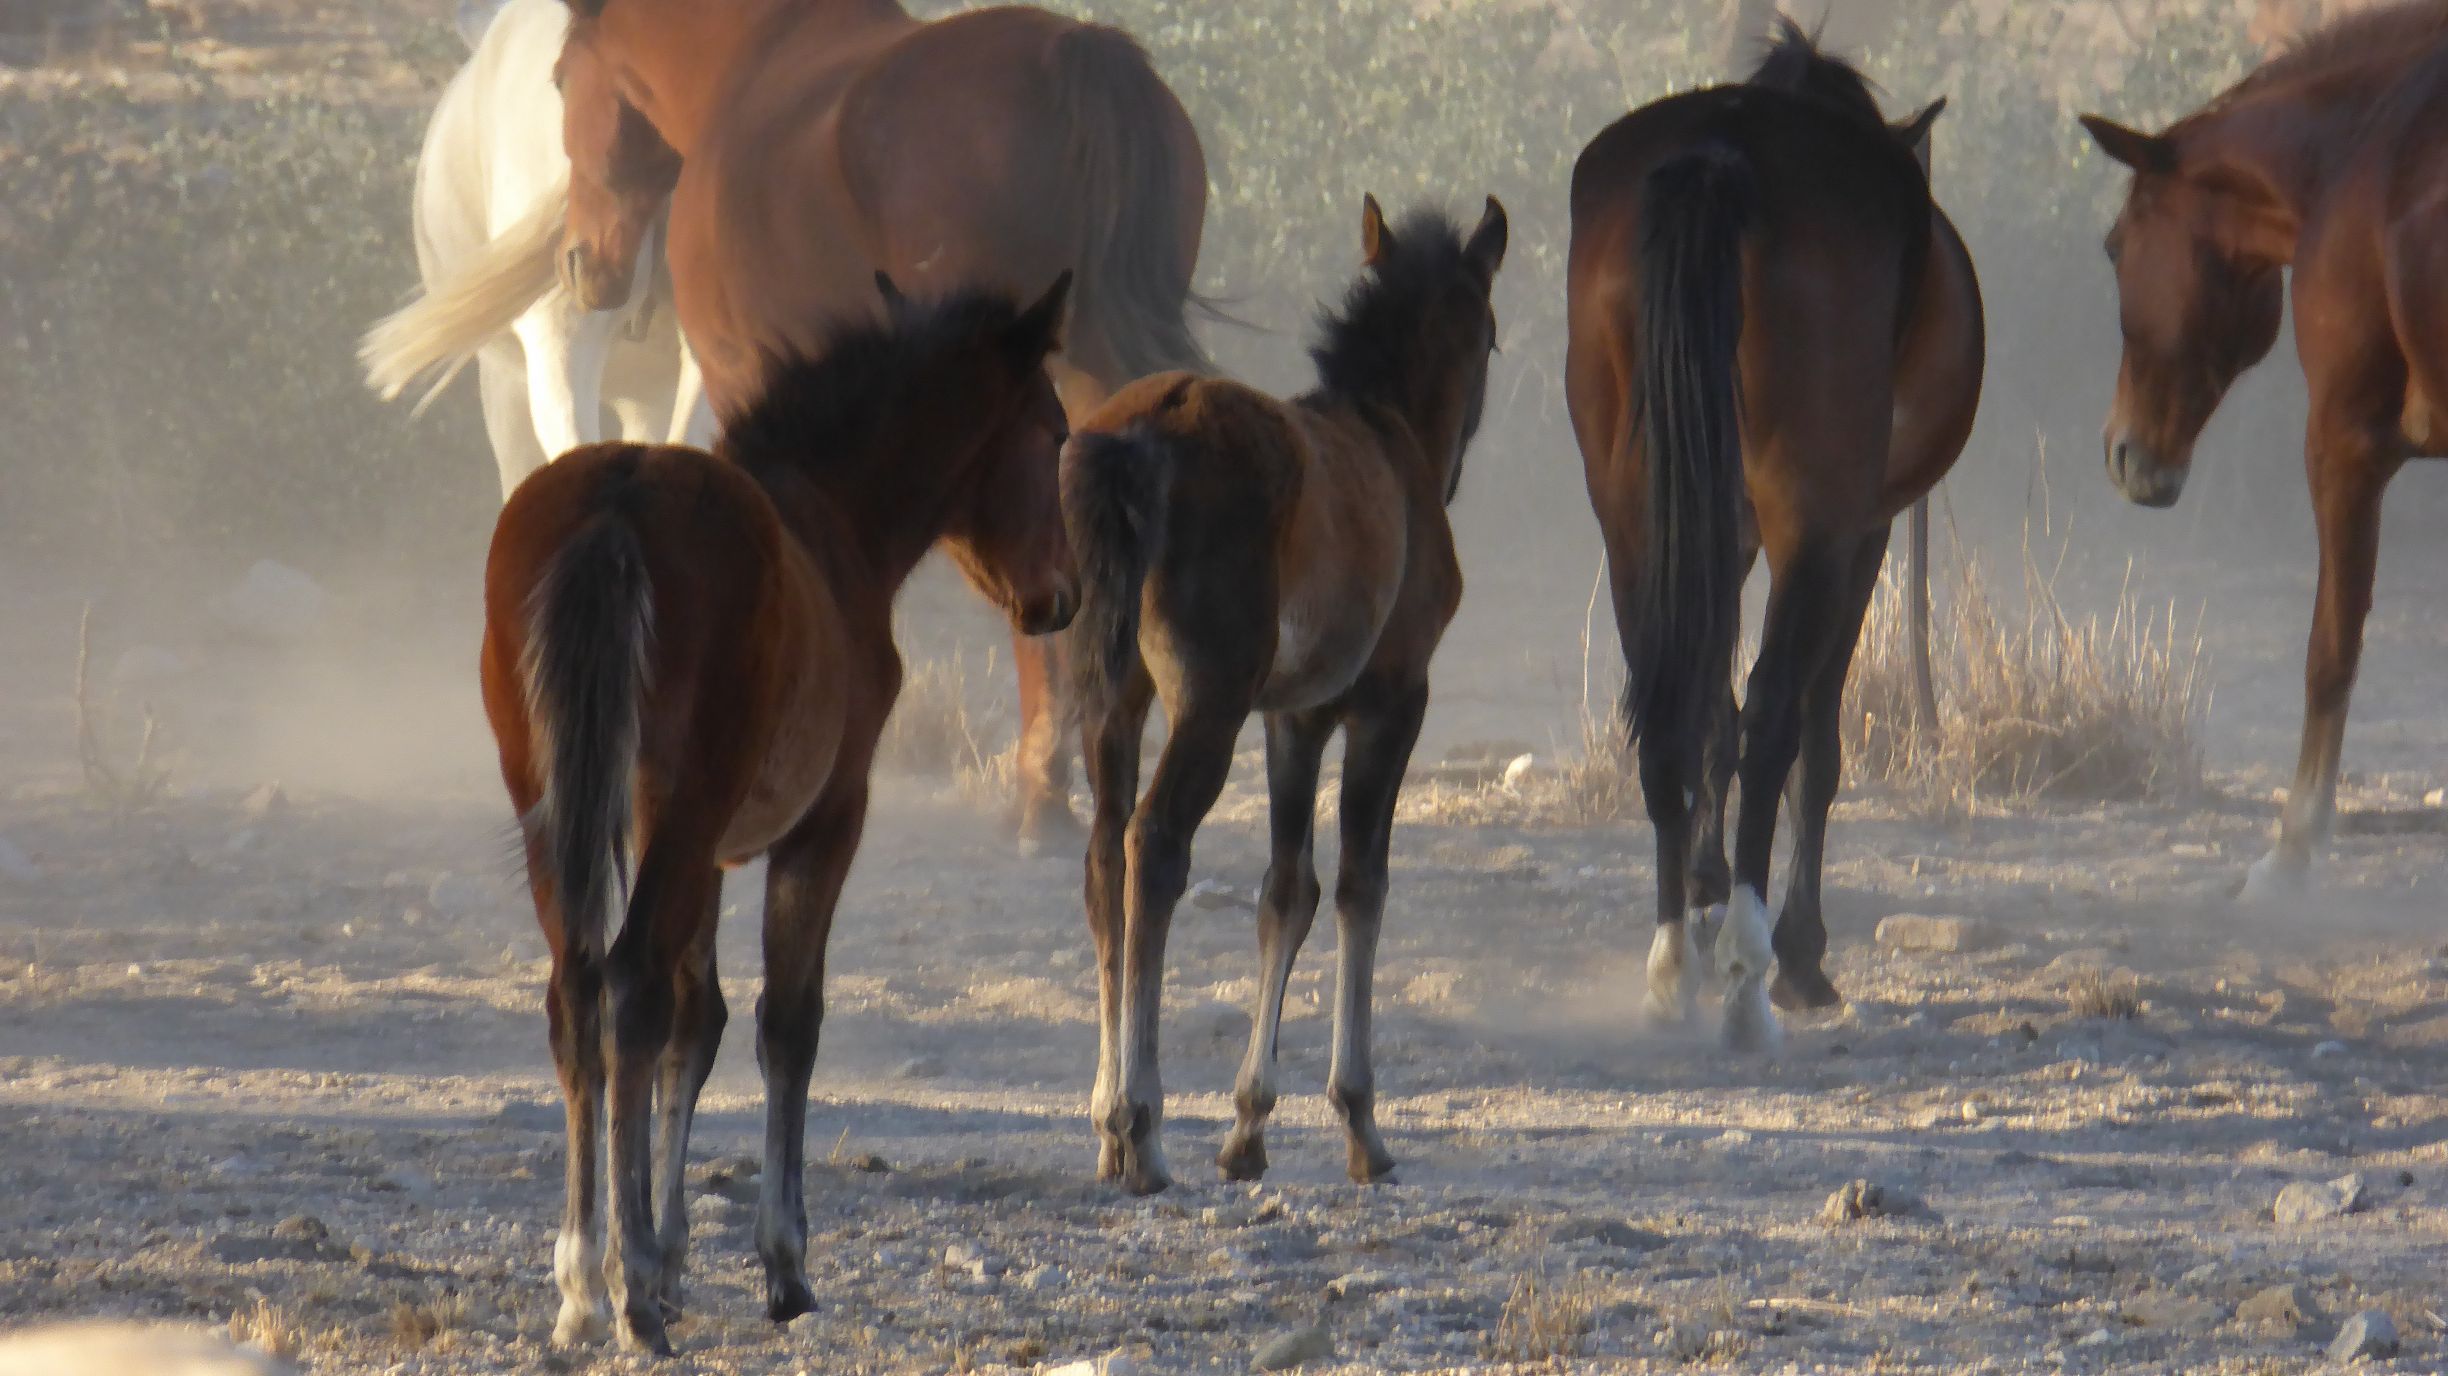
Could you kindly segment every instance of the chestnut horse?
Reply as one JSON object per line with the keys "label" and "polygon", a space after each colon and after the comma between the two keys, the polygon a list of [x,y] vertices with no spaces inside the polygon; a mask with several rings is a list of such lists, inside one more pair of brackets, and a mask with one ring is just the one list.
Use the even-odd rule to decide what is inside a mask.
{"label": "chestnut horse", "polygon": [[[1074,418],[1127,380],[1165,369],[1211,370],[1184,321],[1205,211],[1206,169],[1198,137],[1180,105],[1127,34],[1029,7],[989,8],[921,23],[893,0],[573,0],[574,23],[559,67],[572,172],[565,276],[578,299],[600,309],[625,292],[640,238],[670,190],[669,254],[679,315],[718,410],[757,385],[757,358],[782,347],[809,348],[828,322],[869,309],[869,272],[880,267],[904,282],[978,282],[1018,291],[1077,268],[1075,317],[1054,375]],[[1053,696],[1046,644],[1016,642],[1023,696],[1022,839],[1068,822],[1069,732]]]}
{"label": "chestnut horse", "polygon": [[[1480,421],[1495,330],[1490,293],[1507,241],[1507,217],[1493,198],[1468,240],[1443,216],[1421,212],[1389,230],[1373,197],[1363,207],[1364,272],[1313,348],[1321,386],[1288,404],[1232,382],[1175,374],[1138,381],[1084,421],[1062,460],[1062,505],[1084,580],[1077,642],[1089,776],[1095,803],[1086,862],[1086,908],[1100,967],[1100,1052],[1091,1112],[1100,1140],[1099,1175],[1145,1194],[1167,1187],[1157,1040],[1166,931],[1188,876],[1192,835],[1219,795],[1249,713],[1264,713],[1273,844],[1261,902],[1258,1005],[1236,1092],[1238,1123],[1217,1162],[1228,1179],[1256,1179],[1268,1166],[1261,1131],[1276,1100],[1274,1065],[1285,984],[1320,900],[1311,842],[1322,753],[1337,729],[1344,731],[1338,977],[1329,1098],[1347,1126],[1349,1175],[1373,1182],[1394,1167],[1375,1125],[1368,1019],[1395,801],[1427,706],[1429,660],[1458,606],[1462,581],[1446,508],[1458,491],[1464,452]],[[1143,724],[1160,697],[1169,729],[1147,793],[1135,804]]]}
{"label": "chestnut horse", "polygon": [[[1777,1035],[1772,1008],[1830,1006],[1842,998],[1825,975],[1820,876],[1826,817],[1841,778],[1840,705],[1854,647],[1887,550],[1891,521],[1950,470],[1970,434],[1984,366],[1984,325],[1975,271],[1910,150],[1937,107],[1900,133],[1885,126],[1863,79],[1788,23],[1752,82],[1677,95],[1627,114],[1584,149],[1572,177],[1567,392],[1589,490],[1608,550],[1613,600],[1629,672],[1625,708],[1657,841],[1658,929],[1647,967],[1652,1016],[1689,1018],[1698,950],[1686,909],[1729,902],[1713,951],[1728,986],[1724,1031],[1735,1047],[1762,1047]],[[1761,647],[1734,724],[1727,688],[1738,637],[1741,581],[1755,547],[1767,556],[1771,583]],[[1709,824],[1729,769],[1742,779],[1729,894],[1700,865],[1693,822]],[[1798,754],[1797,851],[1784,909],[1771,929],[1765,901],[1779,800]]]}
{"label": "chestnut horse", "polygon": [[[802,1178],[805,1103],[821,1017],[825,949],[842,883],[861,837],[873,751],[901,681],[889,614],[898,586],[939,538],[965,554],[1020,625],[1059,630],[1077,602],[1056,499],[1056,456],[1067,425],[1042,363],[1057,341],[1068,276],[1026,311],[991,293],[967,292],[927,308],[895,302],[890,326],[849,328],[820,355],[781,356],[762,392],[728,411],[722,458],[684,447],[601,444],[580,449],[530,476],[503,507],[487,562],[482,687],[553,967],[547,1014],[568,1116],[567,1206],[554,1264],[563,1299],[555,1341],[586,1342],[614,1322],[623,1347],[666,1353],[689,1230],[684,1181],[691,1116],[727,1017],[712,963],[721,870],[766,855],[765,990],[758,1002],[758,1055],[769,1096],[757,1237],[774,1321],[808,1311]],[[608,1096],[609,1264],[597,1207],[598,1105]],[[634,879],[616,932],[609,913],[634,846]]]}
{"label": "chestnut horse", "polygon": [[2132,502],[2169,507],[2181,494],[2199,435],[2233,381],[2272,350],[2281,325],[2282,293],[2292,290],[2297,352],[2311,391],[2305,462],[2319,538],[2319,577],[2307,655],[2305,720],[2297,770],[2274,847],[2251,868],[2244,890],[2253,899],[2301,889],[2332,824],[2344,729],[2373,591],[2384,489],[2408,459],[2448,457],[2448,141],[2448,2],[2425,0],[2355,16],[2332,25],[2159,135],[2144,134],[2091,115],[2083,122],[2105,153],[2134,171],[2129,194],[2106,244],[2118,284],[2124,349],[2104,442],[2108,475]]}

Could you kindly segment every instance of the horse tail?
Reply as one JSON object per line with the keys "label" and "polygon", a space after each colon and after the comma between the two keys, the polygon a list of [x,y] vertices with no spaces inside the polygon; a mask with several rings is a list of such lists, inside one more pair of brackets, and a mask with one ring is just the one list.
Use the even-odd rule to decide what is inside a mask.
{"label": "horse tail", "polygon": [[555,264],[569,205],[565,179],[544,195],[520,220],[438,281],[427,286],[405,306],[375,324],[362,338],[358,354],[369,384],[385,401],[393,400],[422,379],[429,383],[414,409],[421,414],[483,346],[509,329],[528,309],[558,287]]}
{"label": "horse tail", "polygon": [[600,956],[612,898],[627,874],[632,832],[632,792],[640,744],[640,714],[647,687],[653,601],[644,552],[632,523],[610,512],[587,523],[552,558],[526,604],[528,621],[523,668],[529,716],[546,787],[534,814],[524,821],[541,846],[572,948]]}
{"label": "horse tail", "polygon": [[1082,601],[1073,626],[1081,703],[1098,710],[1118,699],[1122,686],[1138,662],[1138,635],[1143,587],[1163,549],[1174,462],[1166,443],[1140,424],[1122,432],[1089,432],[1076,435],[1067,446],[1061,469],[1060,498],[1066,529],[1079,567]]}
{"label": "horse tail", "polygon": [[1740,615],[1739,524],[1744,494],[1737,353],[1743,327],[1742,250],[1757,205],[1751,165],[1730,145],[1710,144],[1670,159],[1649,173],[1643,193],[1637,407],[1650,484],[1638,623],[1627,701],[1632,733],[1663,732],[1676,749],[1696,751],[1731,673]]}
{"label": "horse tail", "polygon": [[[1216,372],[1215,366],[1189,330],[1186,313],[1191,306],[1214,309],[1191,291],[1196,255],[1183,249],[1197,240],[1206,204],[1204,165],[1185,115],[1135,39],[1114,27],[1084,23],[1055,40],[1054,77],[1081,182],[1078,204],[1086,219],[1079,255],[1072,328],[1092,331],[1109,345],[1127,380],[1166,371]],[[1189,166],[1173,139],[1176,131],[1190,131]],[[1195,178],[1196,194],[1185,198],[1176,190]]]}

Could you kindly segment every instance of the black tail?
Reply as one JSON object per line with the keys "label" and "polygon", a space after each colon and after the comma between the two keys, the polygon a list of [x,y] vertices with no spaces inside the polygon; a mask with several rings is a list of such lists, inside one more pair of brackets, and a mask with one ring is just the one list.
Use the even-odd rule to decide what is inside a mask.
{"label": "black tail", "polygon": [[1676,157],[1650,172],[1644,192],[1638,409],[1650,482],[1640,626],[1626,695],[1633,734],[1656,731],[1697,755],[1713,706],[1730,677],[1740,614],[1739,522],[1744,493],[1737,355],[1744,317],[1741,287],[1743,241],[1755,210],[1755,186],[1750,166],[1731,146],[1711,145]]}
{"label": "black tail", "polygon": [[1162,441],[1138,429],[1120,433],[1085,432],[1071,439],[1061,467],[1061,500],[1067,533],[1079,566],[1083,602],[1072,627],[1081,704],[1094,713],[1113,702],[1138,662],[1137,642],[1143,586],[1154,563],[1162,555],[1173,462]]}
{"label": "black tail", "polygon": [[1055,50],[1056,77],[1083,182],[1082,211],[1087,217],[1073,305],[1073,331],[1089,330],[1107,343],[1128,379],[1171,370],[1212,373],[1217,370],[1188,328],[1187,309],[1202,302],[1190,291],[1195,264],[1182,248],[1204,217],[1204,173],[1188,221],[1176,191],[1188,172],[1169,132],[1189,127],[1176,98],[1155,72],[1144,50],[1127,33],[1100,25],[1085,25],[1061,37]]}
{"label": "black tail", "polygon": [[642,549],[628,520],[605,514],[582,529],[554,558],[530,598],[525,671],[530,716],[546,783],[536,816],[526,819],[531,836],[540,833],[572,950],[601,955],[613,896],[625,879],[631,842],[631,805],[652,624],[652,594]]}

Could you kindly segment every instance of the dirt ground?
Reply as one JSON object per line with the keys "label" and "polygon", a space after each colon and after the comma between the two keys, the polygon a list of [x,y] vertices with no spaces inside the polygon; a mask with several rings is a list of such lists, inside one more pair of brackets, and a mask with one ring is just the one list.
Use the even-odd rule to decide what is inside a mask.
{"label": "dirt ground", "polygon": [[[2415,595],[2448,555],[2397,547],[2354,730],[2347,833],[2300,911],[2245,913],[2224,897],[2264,838],[2287,749],[2309,570],[2201,577],[2217,674],[2212,799],[2200,806],[2020,809],[1939,822],[1875,795],[1843,803],[1830,848],[1832,971],[1853,1002],[1760,1060],[1637,1025],[1637,982],[1653,916],[1645,826],[1565,827],[1423,786],[1405,804],[1380,983],[1380,1100],[1400,1183],[1352,1187],[1323,1100],[1330,921],[1295,976],[1272,1176],[1259,1187],[1220,1184],[1203,1164],[1223,1135],[1256,962],[1245,908],[1186,909],[1174,935],[1165,1054],[1177,1188],[1143,1201],[1095,1185],[1085,1109],[1094,998],[1072,857],[1017,858],[989,814],[941,780],[890,781],[838,926],[811,1135],[811,1265],[825,1308],[782,1332],[761,1321],[747,1206],[761,1101],[749,1040],[735,1023],[699,1120],[694,1274],[676,1369],[719,1372],[1022,1370],[1135,1348],[1146,1370],[1238,1370],[1279,1330],[1321,1325],[1333,1352],[1315,1369],[1444,1371],[1557,1354],[1575,1368],[1881,1371],[2309,1371],[2345,1316],[2375,1306],[2395,1318],[2407,1372],[2448,1364],[2438,1259],[2448,1239],[2448,961],[2441,958],[2443,726],[2435,699],[2448,629]],[[13,598],[0,756],[0,1315],[272,1316],[316,1372],[626,1369],[631,1359],[550,1353],[560,1137],[540,1009],[541,947],[515,881],[471,678],[472,610],[424,585],[346,587],[319,631],[277,647],[223,629],[202,584],[111,609],[95,630],[94,672],[114,760],[133,753],[135,702],[155,701],[177,773],[162,804],[116,818],[80,782],[71,741],[76,606],[63,596]],[[1531,600],[1492,574],[1451,649],[1423,765],[1500,733],[1549,752],[1577,695],[1579,599]],[[1247,894],[1265,863],[1254,758],[1199,839],[1198,875]],[[908,608],[920,653],[968,655],[982,709],[994,689],[986,619],[935,575]],[[1872,928],[1897,911],[1971,917],[1994,941],[1962,955],[1882,950]],[[722,958],[733,1008],[753,1001],[756,871],[734,876]],[[2282,1227],[2271,1212],[2282,1187],[2352,1175],[2363,1187],[2354,1213]],[[1830,1225],[1822,1201],[1856,1178],[1921,1203],[1903,1214]]]}

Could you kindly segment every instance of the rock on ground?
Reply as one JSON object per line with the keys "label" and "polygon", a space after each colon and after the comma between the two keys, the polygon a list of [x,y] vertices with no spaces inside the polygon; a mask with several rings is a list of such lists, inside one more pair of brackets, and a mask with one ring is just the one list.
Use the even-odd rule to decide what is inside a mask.
{"label": "rock on ground", "polygon": [[1959,953],[1981,949],[1994,943],[1992,933],[1982,924],[1968,917],[1895,914],[1880,921],[1875,931],[1876,944],[1889,950],[1940,953]]}
{"label": "rock on ground", "polygon": [[2327,1351],[2331,1359],[2341,1363],[2351,1362],[2365,1358],[2387,1358],[2395,1355],[2401,1346],[2395,1324],[2385,1312],[2372,1309],[2359,1312],[2348,1319]]}
{"label": "rock on ground", "polygon": [[1322,1329],[1315,1326],[1279,1332],[1262,1343],[1255,1351],[1251,1364],[1253,1370],[1267,1372],[1292,1370],[1309,1362],[1325,1360],[1335,1355],[1331,1337]]}

